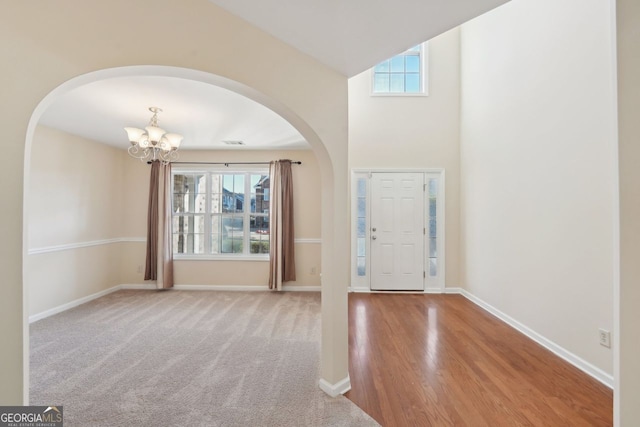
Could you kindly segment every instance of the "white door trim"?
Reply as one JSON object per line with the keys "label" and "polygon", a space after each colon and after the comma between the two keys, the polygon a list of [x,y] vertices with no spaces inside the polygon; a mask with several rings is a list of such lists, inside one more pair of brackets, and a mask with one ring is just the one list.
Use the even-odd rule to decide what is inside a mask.
{"label": "white door trim", "polygon": [[[370,252],[370,181],[371,174],[388,172],[395,173],[401,173],[412,172],[437,175],[439,180],[437,214],[438,221],[437,235],[441,236],[438,240],[438,273],[437,282],[431,284],[425,279],[424,291],[418,291],[418,293],[444,293],[446,289],[446,262],[445,255],[446,251],[445,218],[446,207],[445,180],[445,168],[352,168],[350,175],[350,186],[351,190],[350,199],[351,237],[351,280],[350,291],[367,293],[371,292]],[[359,178],[367,178],[366,195],[366,201],[365,248],[367,259],[365,271],[365,276],[358,276],[356,260],[357,260],[357,182]],[[428,264],[428,251],[425,250],[425,269]],[[428,197],[425,197],[425,209],[428,209]],[[429,242],[425,236],[425,245]]]}

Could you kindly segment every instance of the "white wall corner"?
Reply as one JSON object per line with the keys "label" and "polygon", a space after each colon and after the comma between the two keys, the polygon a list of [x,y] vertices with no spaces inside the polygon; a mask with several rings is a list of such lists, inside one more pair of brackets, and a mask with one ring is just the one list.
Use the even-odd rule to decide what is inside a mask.
{"label": "white wall corner", "polygon": [[340,381],[334,384],[330,384],[330,383],[323,379],[319,379],[319,387],[327,394],[331,397],[336,397],[347,392],[351,389],[350,378],[348,374],[347,377]]}

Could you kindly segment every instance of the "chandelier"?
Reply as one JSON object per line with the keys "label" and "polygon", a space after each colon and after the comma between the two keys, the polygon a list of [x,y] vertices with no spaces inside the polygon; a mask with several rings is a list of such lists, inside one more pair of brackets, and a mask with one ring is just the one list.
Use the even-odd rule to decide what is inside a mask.
{"label": "chandelier", "polygon": [[155,107],[148,108],[153,114],[145,130],[131,127],[124,127],[131,145],[128,149],[129,154],[133,157],[144,161],[151,162],[157,160],[161,161],[163,164],[167,164],[177,159],[178,156],[177,151],[184,136],[173,133],[168,133],[158,126],[158,113],[162,112],[162,109]]}

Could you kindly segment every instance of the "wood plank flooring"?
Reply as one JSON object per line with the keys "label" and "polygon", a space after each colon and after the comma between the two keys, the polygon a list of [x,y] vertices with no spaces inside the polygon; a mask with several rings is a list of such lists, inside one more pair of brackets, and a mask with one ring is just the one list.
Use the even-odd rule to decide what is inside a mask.
{"label": "wood plank flooring", "polygon": [[611,390],[496,318],[459,295],[361,294],[349,294],[349,339],[351,390],[345,395],[383,426],[594,426],[612,426],[613,394]]}

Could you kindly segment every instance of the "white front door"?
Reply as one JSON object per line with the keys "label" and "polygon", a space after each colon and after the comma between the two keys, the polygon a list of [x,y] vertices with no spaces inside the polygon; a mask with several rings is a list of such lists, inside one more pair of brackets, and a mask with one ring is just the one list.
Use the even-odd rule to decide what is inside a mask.
{"label": "white front door", "polygon": [[373,173],[371,179],[371,228],[370,233],[371,245],[371,290],[424,290],[424,173]]}

